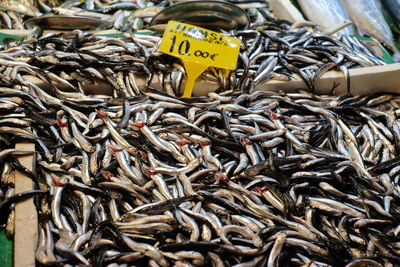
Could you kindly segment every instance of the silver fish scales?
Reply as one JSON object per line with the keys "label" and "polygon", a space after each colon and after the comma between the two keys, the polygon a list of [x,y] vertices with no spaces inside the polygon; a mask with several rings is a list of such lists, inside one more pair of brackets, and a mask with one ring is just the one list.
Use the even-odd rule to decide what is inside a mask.
{"label": "silver fish scales", "polygon": [[[7,219],[14,203],[34,194],[39,200],[37,208],[40,219],[39,242],[36,257],[39,264],[60,263],[95,265],[99,259],[105,264],[124,264],[129,261],[138,265],[210,265],[222,262],[227,266],[243,263],[273,264],[278,266],[316,264],[327,266],[350,266],[366,260],[369,264],[397,263],[398,205],[399,156],[397,152],[400,122],[396,116],[400,100],[396,95],[360,97],[320,96],[304,91],[293,93],[256,92],[249,94],[222,96],[214,93],[209,96],[190,99],[178,99],[158,91],[152,91],[147,94],[125,100],[96,98],[91,102],[70,107],[81,115],[75,117],[63,110],[63,106],[51,98],[39,100],[48,110],[42,112],[28,97],[24,103],[8,94],[0,96],[0,102],[14,101],[23,113],[7,109],[0,114],[17,120],[4,120],[8,128],[0,127],[3,152],[0,211],[4,216],[1,222],[13,234]],[[10,149],[21,134],[19,127],[21,120],[29,124],[42,141],[37,154],[37,174],[29,173],[13,159],[16,153],[33,153]],[[12,183],[6,179],[11,167],[24,171],[36,182],[36,190],[13,196]],[[75,125],[87,142],[104,129],[114,128],[118,135],[106,134],[96,138],[96,151],[86,151],[75,138],[71,121],[80,119],[93,127]],[[61,158],[45,157],[44,145],[52,153],[61,148]],[[101,119],[94,125],[95,119],[85,120],[93,115],[108,117],[108,126]],[[145,131],[141,130],[155,110],[159,113]],[[48,119],[27,116],[28,108]],[[126,100],[131,110],[127,123],[118,124],[126,118]],[[375,136],[388,139],[377,148]],[[81,99],[69,99],[71,103],[81,103]],[[98,162],[95,167],[90,167],[89,160]],[[120,146],[121,139],[130,146]],[[196,105],[208,108],[192,109]],[[248,120],[251,114],[258,120]],[[23,134],[23,138],[37,139]],[[269,142],[277,138],[281,142]]]}
{"label": "silver fish scales", "polygon": [[[0,223],[12,234],[13,203],[34,195],[40,222],[39,241],[36,256],[38,264],[104,265],[127,264],[163,266],[184,265],[276,265],[280,266],[314,264],[326,266],[353,266],[360,263],[377,264],[398,263],[399,172],[399,96],[390,94],[362,97],[338,96],[321,96],[305,91],[294,93],[246,92],[254,87],[254,82],[283,76],[291,78],[294,73],[300,74],[312,90],[315,77],[332,68],[384,64],[371,50],[348,37],[334,38],[310,32],[303,27],[277,21],[272,25],[232,33],[251,45],[242,49],[238,70],[227,80],[219,70],[209,70],[202,77],[229,85],[229,90],[189,99],[178,99],[180,85],[166,79],[185,74],[175,59],[159,55],[154,49],[160,38],[125,35],[122,39],[97,37],[78,31],[62,35],[50,35],[24,41],[15,46],[8,44],[0,52],[0,144],[1,148]],[[35,183],[35,190],[14,196],[10,170],[14,168],[26,173]],[[15,160],[15,156],[34,152],[37,160],[36,173],[29,172]],[[112,96],[85,93],[84,86],[106,82],[113,88]],[[137,84],[141,76],[150,84],[156,73],[162,73],[163,92]],[[15,150],[13,145],[22,139],[37,143],[37,152]]]}

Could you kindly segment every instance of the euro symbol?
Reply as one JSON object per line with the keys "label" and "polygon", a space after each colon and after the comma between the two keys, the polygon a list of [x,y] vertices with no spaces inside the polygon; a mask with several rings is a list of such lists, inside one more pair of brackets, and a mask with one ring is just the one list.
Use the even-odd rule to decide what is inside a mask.
{"label": "euro symbol", "polygon": [[214,54],[210,55],[211,60],[213,60],[214,61],[216,56],[218,56],[218,54]]}

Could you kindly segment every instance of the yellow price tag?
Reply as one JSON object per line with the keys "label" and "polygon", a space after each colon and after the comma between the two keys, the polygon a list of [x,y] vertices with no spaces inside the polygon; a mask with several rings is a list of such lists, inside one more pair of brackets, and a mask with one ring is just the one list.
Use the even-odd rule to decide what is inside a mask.
{"label": "yellow price tag", "polygon": [[227,36],[222,34],[199,27],[175,21],[169,21],[160,44],[159,50],[164,53],[180,58],[183,62],[188,77],[184,91],[183,97],[189,97],[191,96],[195,80],[208,66],[232,70],[236,68],[237,61],[240,48],[240,40],[236,38]]}

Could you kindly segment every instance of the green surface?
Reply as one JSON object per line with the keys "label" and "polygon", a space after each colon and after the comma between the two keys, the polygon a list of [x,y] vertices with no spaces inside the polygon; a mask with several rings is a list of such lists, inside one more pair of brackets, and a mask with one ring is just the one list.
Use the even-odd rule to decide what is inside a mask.
{"label": "green surface", "polygon": [[0,43],[3,43],[4,39],[8,38],[12,38],[17,40],[21,40],[25,37],[19,36],[6,34],[4,33],[0,33]]}
{"label": "green surface", "polygon": [[[8,239],[5,232],[6,231],[0,230],[0,267],[12,267],[13,265],[13,241]],[[13,38],[19,40],[23,39],[23,37],[19,36],[10,35],[8,34],[0,33],[0,43],[1,43],[7,38]]]}
{"label": "green surface", "polygon": [[297,1],[295,0],[291,0],[291,2],[303,15],[304,17],[304,15]]}
{"label": "green surface", "polygon": [[383,10],[383,13],[387,22],[390,27],[392,31],[395,42],[398,48],[400,49],[400,25],[397,25],[394,20],[388,13],[386,10]]}
{"label": "green surface", "polygon": [[[396,63],[392,58],[389,52],[381,45],[380,44],[381,51],[382,49],[383,58],[387,64],[391,64]],[[369,37],[357,36],[357,38],[361,41],[374,41],[373,39]]]}
{"label": "green surface", "polygon": [[[0,267],[12,267],[13,265],[13,241],[8,239],[5,232],[6,231],[0,230]],[[23,37],[6,34],[0,33],[0,43],[1,43],[7,38],[13,38],[19,40],[23,39],[21,38]]]}
{"label": "green surface", "polygon": [[12,267],[13,265],[13,241],[8,239],[5,232],[6,231],[0,231],[0,266],[3,267]]}

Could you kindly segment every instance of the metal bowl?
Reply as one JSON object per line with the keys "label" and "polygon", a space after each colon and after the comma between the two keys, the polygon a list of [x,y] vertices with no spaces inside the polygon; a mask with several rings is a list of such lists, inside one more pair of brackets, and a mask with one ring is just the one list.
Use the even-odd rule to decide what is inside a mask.
{"label": "metal bowl", "polygon": [[108,21],[102,20],[95,18],[86,17],[80,16],[70,16],[54,15],[49,16],[43,16],[35,18],[32,18],[26,21],[25,24],[27,28],[33,28],[38,25],[42,29],[70,30],[79,29],[83,30],[100,29],[106,29],[111,27],[113,25]]}
{"label": "metal bowl", "polygon": [[162,24],[167,24],[169,20],[173,20],[191,24],[213,30],[226,30],[224,31],[244,29],[249,26],[250,20],[246,12],[242,8],[230,3],[222,1],[187,1],[189,2],[184,2],[168,7],[156,14],[150,22],[150,26]]}

